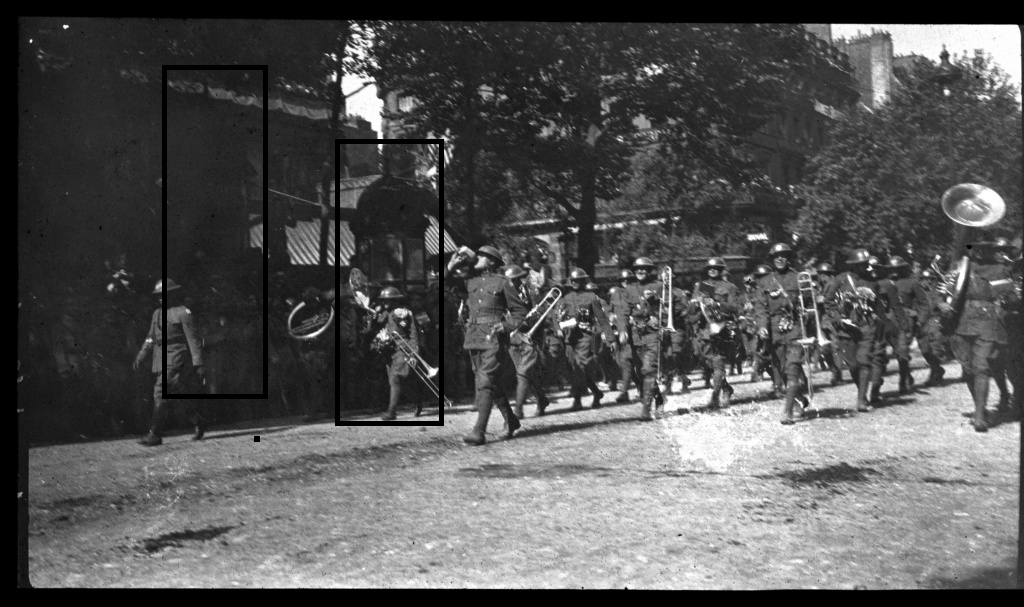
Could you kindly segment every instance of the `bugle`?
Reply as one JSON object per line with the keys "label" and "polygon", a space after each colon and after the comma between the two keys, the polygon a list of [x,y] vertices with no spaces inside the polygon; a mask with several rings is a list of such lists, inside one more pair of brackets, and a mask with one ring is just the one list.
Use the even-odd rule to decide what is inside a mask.
{"label": "bugle", "polygon": [[426,362],[404,338],[396,331],[391,331],[390,334],[397,347],[406,358],[407,362],[417,375],[424,383],[437,399],[443,399],[447,408],[453,405],[450,400],[442,395],[438,387],[434,384],[433,379],[438,374],[438,369],[430,366]]}

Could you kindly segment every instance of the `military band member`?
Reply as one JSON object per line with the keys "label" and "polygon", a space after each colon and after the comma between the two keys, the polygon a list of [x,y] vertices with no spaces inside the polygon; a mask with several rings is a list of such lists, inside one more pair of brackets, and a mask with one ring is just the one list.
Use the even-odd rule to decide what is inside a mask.
{"label": "military band member", "polygon": [[[416,319],[411,310],[401,305],[406,297],[394,287],[386,287],[381,292],[379,299],[383,308],[381,315],[382,325],[392,340],[398,342],[395,332],[405,342],[412,353],[418,354],[420,346],[419,339],[419,331]],[[388,410],[382,416],[382,421],[391,421],[397,419],[397,411],[404,393],[410,392],[410,377],[416,377],[411,365],[419,364],[415,357],[407,357],[401,348],[396,347],[386,362],[386,368],[390,389]],[[415,396],[416,404],[415,416],[419,416],[422,409],[422,402]]]}
{"label": "military band member", "polygon": [[888,262],[889,279],[895,288],[897,298],[891,305],[891,318],[897,323],[897,330],[893,347],[899,366],[899,394],[906,394],[911,391],[915,382],[910,370],[910,344],[916,332],[917,310],[927,298],[916,277],[910,272],[910,266],[901,256],[892,256]]}
{"label": "military band member", "polygon": [[[486,430],[492,407],[497,406],[505,421],[506,436],[510,439],[521,426],[519,419],[511,409],[502,379],[508,365],[512,365],[508,352],[508,335],[513,331],[521,329],[528,309],[511,283],[498,269],[505,264],[498,250],[486,244],[477,250],[476,259],[466,286],[468,314],[464,347],[471,355],[475,376],[478,417],[473,431],[463,439],[467,444],[482,445],[486,442]],[[445,282],[457,264],[474,257],[472,251],[464,247],[446,266],[444,276]]]}
{"label": "military band member", "polygon": [[640,375],[641,421],[653,421],[664,402],[664,398],[660,391],[657,375],[662,333],[664,325],[660,316],[660,287],[654,279],[654,265],[646,258],[639,258],[634,265],[638,281],[637,287],[639,294],[637,299],[628,298],[629,306],[623,313],[627,315],[634,355],[638,361]]}
{"label": "military band member", "polygon": [[663,394],[667,396],[672,394],[672,383],[676,374],[681,375],[681,385],[680,393],[686,393],[690,384],[686,371],[685,349],[690,339],[686,315],[689,298],[686,292],[674,285],[670,285],[673,301],[672,311],[674,331],[665,331],[663,338],[663,377],[664,387]]}
{"label": "military band member", "polygon": [[744,290],[742,300],[742,309],[739,319],[739,327],[744,343],[745,354],[751,365],[750,383],[754,383],[762,379],[762,371],[758,345],[757,327],[754,315],[755,304],[760,288],[754,274],[747,274],[744,278]]}
{"label": "military band member", "polygon": [[[1021,392],[1024,387],[1024,320],[1022,320],[1022,272],[1024,265],[1021,255],[1021,237],[1017,236],[1014,244],[1008,242],[1003,238],[996,239],[999,245],[996,249],[997,261],[1005,265],[1009,272],[1010,284],[997,286],[1001,296],[1007,331],[1008,344],[1005,369],[1008,377],[1013,386],[1013,397],[1012,407],[1019,416],[1022,407]],[[1010,403],[1000,402],[1005,412]]]}
{"label": "military band member", "polygon": [[[969,244],[971,262],[966,285],[965,303],[958,320],[952,342],[954,354],[963,367],[964,377],[975,404],[975,411],[972,422],[976,432],[987,432],[986,410],[990,378],[1003,373],[1003,356],[1008,345],[1008,338],[1000,298],[1006,304],[1015,305],[1008,267],[997,262],[995,248],[1000,244],[991,240]],[[955,312],[944,300],[939,306],[944,314]],[[999,288],[1004,284],[1011,287],[1005,290]]]}
{"label": "military band member", "polygon": [[[616,399],[616,403],[628,403],[630,399],[628,392],[631,380],[635,381],[641,390],[639,355],[639,337],[631,322],[631,312],[642,301],[636,276],[632,270],[624,269],[619,273],[620,287],[610,294],[610,304],[614,317],[617,347],[616,356],[620,374],[620,393]],[[639,258],[637,262],[650,262],[645,258]]]}
{"label": "military band member", "polygon": [[[516,331],[511,334],[509,351],[515,366],[517,379],[515,415],[520,418],[524,417],[523,408],[531,389],[537,397],[537,414],[542,416],[549,403],[540,379],[539,357],[545,346],[545,330],[550,320],[550,315],[544,319],[528,339],[526,333],[534,327],[545,310],[541,309],[534,314],[526,317],[525,324],[531,327],[523,331]],[[505,269],[505,275],[519,295],[528,310],[533,311],[550,289],[547,283],[542,283],[539,290],[530,283],[523,280],[528,274],[519,266],[514,264]]]}
{"label": "military band member", "polygon": [[868,401],[868,392],[872,377],[872,369],[875,353],[875,344],[880,318],[885,312],[881,301],[876,292],[877,284],[871,277],[869,266],[870,255],[866,249],[854,249],[846,261],[849,270],[839,275],[825,294],[825,306],[838,338],[840,352],[858,388],[855,411],[871,411]]}
{"label": "military band member", "polygon": [[614,339],[614,321],[609,303],[600,295],[598,285],[592,281],[588,281],[584,287],[584,291],[591,293],[596,297],[612,330],[607,341],[600,339],[600,335],[596,336],[595,343],[595,349],[597,353],[598,363],[601,376],[605,378],[610,390],[615,390],[615,375],[618,371],[612,352],[615,344]]}
{"label": "military band member", "polygon": [[721,257],[711,257],[705,265],[706,279],[695,285],[687,314],[692,333],[699,339],[701,355],[712,372],[712,393],[708,407],[729,406],[734,389],[729,385],[726,374],[726,361],[734,355],[735,342],[733,334],[736,327],[730,326],[741,310],[742,303],[739,288],[721,277],[726,265]]}
{"label": "military band member", "polygon": [[[151,371],[156,374],[153,418],[150,432],[138,442],[145,446],[156,446],[162,444],[162,435],[168,414],[168,400],[164,396],[164,380],[171,395],[182,395],[198,389],[205,377],[203,353],[203,339],[195,318],[180,297],[180,285],[170,279],[157,281],[153,294],[167,299],[167,335],[163,335],[163,305],[154,310],[148,335],[135,360],[133,367],[136,371],[144,364],[147,357],[152,354]],[[205,425],[194,400],[185,400],[190,411],[190,417],[195,429],[192,440],[201,440],[205,432]],[[164,374],[163,342],[167,345],[166,378]]]}
{"label": "military band member", "polygon": [[832,265],[826,262],[822,262],[816,268],[818,289],[816,295],[816,300],[819,316],[822,322],[821,332],[830,343],[823,345],[819,344],[820,354],[831,374],[830,385],[835,386],[842,382],[842,374],[835,356],[835,350],[836,336],[831,323],[826,321],[827,315],[824,306],[824,294],[831,289],[834,282],[836,273]]}
{"label": "military band member", "polygon": [[564,296],[558,305],[557,313],[563,328],[565,345],[567,350],[571,375],[572,410],[582,410],[581,400],[584,390],[588,387],[593,397],[591,408],[600,408],[603,393],[597,386],[600,376],[597,354],[598,341],[603,334],[606,341],[611,340],[611,330],[605,313],[596,295],[583,289],[590,278],[584,270],[578,268],[570,271],[570,282],[574,290]]}
{"label": "military band member", "polygon": [[805,376],[801,364],[805,355],[804,347],[797,341],[804,336],[800,323],[804,321],[800,314],[800,290],[797,273],[790,265],[793,253],[790,246],[784,243],[777,243],[770,249],[769,254],[775,271],[761,279],[760,286],[763,294],[756,302],[759,336],[770,341],[773,366],[784,375],[785,388],[782,424],[792,424],[797,420],[793,410],[796,400],[800,399],[802,408],[808,404],[805,397],[801,394],[804,382],[810,382],[811,378]]}
{"label": "military band member", "polygon": [[940,383],[945,373],[942,363],[942,356],[948,348],[946,336],[942,335],[939,306],[942,297],[936,288],[940,278],[929,268],[922,270],[920,283],[925,298],[917,304],[917,319],[916,336],[921,353],[929,367],[930,372],[925,385],[930,386]]}

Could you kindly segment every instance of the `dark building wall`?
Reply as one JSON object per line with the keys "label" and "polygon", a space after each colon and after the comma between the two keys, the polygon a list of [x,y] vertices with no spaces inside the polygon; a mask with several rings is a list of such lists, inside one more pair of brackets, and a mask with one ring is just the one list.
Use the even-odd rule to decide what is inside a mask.
{"label": "dark building wall", "polygon": [[850,57],[850,62],[853,67],[861,102],[872,109],[877,108],[889,98],[893,84],[893,47],[891,36],[888,32],[873,30],[871,33],[857,36],[849,40],[839,39],[835,42],[836,46]]}

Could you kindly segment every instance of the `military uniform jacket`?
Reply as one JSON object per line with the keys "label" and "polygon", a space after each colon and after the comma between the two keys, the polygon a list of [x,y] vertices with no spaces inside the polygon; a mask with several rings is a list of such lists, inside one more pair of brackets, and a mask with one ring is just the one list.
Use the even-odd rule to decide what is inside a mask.
{"label": "military uniform jacket", "polygon": [[1003,311],[997,302],[1000,285],[1009,284],[1010,273],[1007,267],[996,264],[988,264],[972,263],[969,272],[968,282],[966,288],[966,301],[956,329],[956,335],[965,336],[976,336],[981,339],[1001,344],[1008,343]]}
{"label": "military uniform jacket", "polygon": [[[499,345],[499,338],[493,332],[494,325],[500,323],[506,328],[506,335],[518,329],[522,323],[528,310],[511,282],[502,275],[488,271],[469,278],[466,282],[467,295],[466,305],[469,310],[469,317],[467,321],[464,348],[468,350],[477,349],[488,349]],[[449,273],[446,266],[444,277],[446,281]]]}
{"label": "military uniform jacket", "polygon": [[825,294],[825,308],[829,318],[837,329],[845,326],[840,321],[848,311],[840,308],[840,294],[853,294],[856,288],[868,288],[875,296],[872,302],[868,305],[867,311],[855,311],[850,315],[849,320],[862,329],[874,325],[877,320],[885,315],[885,304],[877,294],[878,284],[874,281],[861,278],[852,272],[843,272],[828,287]]}
{"label": "military uniform jacket", "polygon": [[630,326],[637,326],[646,323],[647,319],[645,313],[640,310],[641,296],[637,282],[627,283],[626,288],[620,287],[614,288],[610,294],[610,306],[615,318],[615,328],[619,334],[628,333]]}
{"label": "military uniform jacket", "polygon": [[[385,313],[385,324],[389,335],[396,331],[409,345],[413,352],[419,353],[420,349],[418,324],[413,313],[408,308],[398,307],[391,311]],[[399,350],[396,354],[402,354]]]}
{"label": "military uniform jacket", "polygon": [[[798,338],[802,337],[799,325],[799,318],[798,313],[800,292],[797,272],[788,267],[785,272],[774,272],[758,279],[760,294],[755,301],[755,316],[758,330],[769,329],[773,336],[777,338]],[[792,322],[790,328],[784,332],[780,329],[780,324],[785,318]]]}
{"label": "military uniform jacket", "polygon": [[[542,298],[554,287],[554,283],[548,281],[542,284],[539,289],[527,281],[522,281],[518,291],[528,313],[541,302]],[[544,341],[545,332],[551,325],[554,314],[549,313],[534,332],[531,341],[538,345]],[[539,316],[546,310],[540,309],[535,314],[525,317],[521,331],[524,335],[537,323]],[[556,301],[555,308],[559,307]]]}
{"label": "military uniform jacket", "polygon": [[166,340],[168,361],[166,365],[170,368],[182,368],[189,362],[187,354],[191,353],[191,362],[193,366],[203,366],[203,341],[200,336],[196,320],[189,309],[182,305],[168,307],[167,316],[168,333],[165,340],[162,332],[163,320],[163,309],[159,308],[154,311],[149,332],[144,345],[142,354],[151,349],[153,353],[152,362],[152,373],[163,373],[163,361],[162,344]]}
{"label": "military uniform jacket", "polygon": [[918,310],[927,297],[921,284],[914,276],[897,278],[893,283],[896,294],[892,307],[895,312],[894,316],[899,324],[901,330],[907,331],[911,330],[913,322],[918,316]]}
{"label": "military uniform jacket", "polygon": [[694,333],[699,335],[700,339],[709,339],[707,323],[700,309],[699,302],[702,298],[709,297],[717,302],[722,313],[727,317],[737,317],[742,309],[742,295],[738,287],[729,281],[723,280],[704,280],[695,285],[691,301],[688,306],[687,317]]}
{"label": "military uniform jacket", "polygon": [[583,330],[589,332],[601,331],[609,341],[612,337],[611,330],[607,317],[601,304],[601,300],[593,293],[582,291],[574,291],[564,296],[558,305],[558,317],[564,319],[576,318],[579,323],[589,317],[596,326],[591,326],[589,329],[583,326],[577,326],[576,330]]}

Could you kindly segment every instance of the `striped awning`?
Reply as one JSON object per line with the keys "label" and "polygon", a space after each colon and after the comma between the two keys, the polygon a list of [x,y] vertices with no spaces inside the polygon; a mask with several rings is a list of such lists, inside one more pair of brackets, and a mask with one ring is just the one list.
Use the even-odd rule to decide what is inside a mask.
{"label": "striped awning", "polygon": [[[320,223],[319,219],[311,221],[297,221],[295,227],[286,227],[287,248],[292,265],[317,265],[319,259]],[[355,252],[355,239],[348,227],[348,222],[342,221],[340,225],[341,240],[338,244],[341,261],[341,265],[346,266],[350,265],[350,261]],[[331,220],[328,224],[327,261],[328,265],[334,265],[335,237],[335,222]],[[250,227],[250,246],[263,249],[263,223],[259,223]]]}
{"label": "striped awning", "polygon": [[457,248],[453,240],[447,231],[441,230],[438,220],[432,216],[427,216],[431,225],[427,228],[425,244],[426,250],[428,256],[437,255],[440,242],[440,234],[443,233],[444,241],[444,253],[457,251]]}

